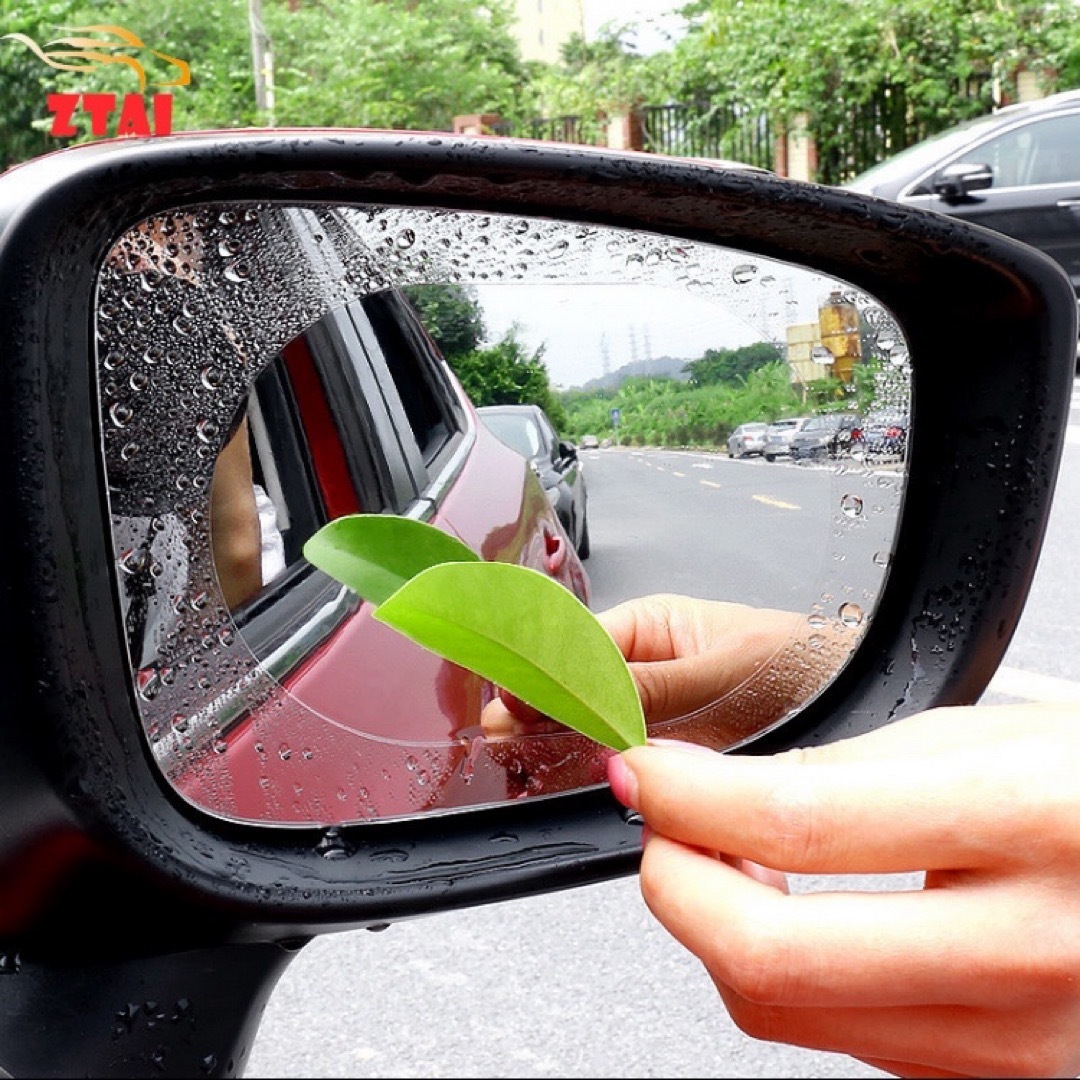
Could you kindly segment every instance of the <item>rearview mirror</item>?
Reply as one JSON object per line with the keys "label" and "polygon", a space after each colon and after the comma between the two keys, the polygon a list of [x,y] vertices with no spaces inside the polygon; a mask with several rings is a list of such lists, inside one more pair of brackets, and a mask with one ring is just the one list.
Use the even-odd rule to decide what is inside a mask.
{"label": "rearview mirror", "polygon": [[[302,540],[323,521],[357,509],[415,516],[452,531],[484,558],[525,562],[604,610],[622,599],[665,590],[788,613],[793,623],[749,677],[652,724],[653,731],[739,754],[767,753],[855,735],[924,709],[976,700],[1005,652],[1028,593],[1048,517],[1074,380],[1077,306],[1067,275],[1037,250],[940,215],[753,170],[586,149],[406,133],[265,131],[117,140],[45,156],[0,176],[0,417],[3,486],[0,756],[4,957],[21,956],[22,974],[3,981],[13,1041],[26,1030],[28,1075],[55,1050],[54,1027],[22,1022],[41,1001],[82,1018],[87,1044],[115,1024],[116,1002],[200,1000],[199,1036],[220,1016],[229,1063],[262,984],[281,965],[282,941],[603,880],[638,868],[641,832],[603,783],[604,751],[567,731],[491,733],[483,725],[493,687],[373,627],[367,607],[302,561]],[[480,419],[470,354],[494,349],[509,360],[542,361],[563,412],[557,435],[576,444],[588,499],[588,533],[566,528],[558,489]],[[725,436],[772,413],[807,422],[778,426],[771,462]],[[441,311],[464,297],[485,324],[477,349],[458,350]],[[133,1041],[79,1057],[79,1068],[104,1074]],[[220,979],[235,950],[253,958],[249,982]],[[668,356],[680,369],[655,382],[641,364]],[[149,1068],[164,1028],[141,1027]],[[178,953],[191,958],[181,980],[164,978]],[[568,362],[558,331],[570,328],[575,349]],[[84,975],[78,1000],[67,992],[76,966]]]}
{"label": "rearview mirror", "polygon": [[[796,713],[836,676],[871,620],[890,561],[906,477],[906,454],[852,439],[863,417],[888,411],[906,431],[911,421],[910,351],[893,317],[874,297],[839,279],[735,249],[648,233],[507,215],[388,206],[233,203],[187,206],[142,220],[118,237],[101,266],[97,309],[97,368],[116,569],[136,699],[154,758],[178,793],[221,818],[251,822],[345,824],[552,794],[603,780],[604,749],[571,732],[492,737],[481,717],[496,688],[372,622],[370,607],[304,562],[302,543],[334,516],[361,511],[419,516],[461,536],[486,558],[524,562],[553,575],[599,611],[644,593],[672,592],[801,614],[802,620],[753,676],[650,730],[726,750]],[[519,460],[483,431],[452,367],[479,386],[504,376],[509,366],[546,371],[561,425],[570,432],[605,431],[613,445],[586,462],[580,509],[590,536],[588,574]],[[797,442],[777,464],[727,457],[726,435],[745,418],[769,420],[807,412],[825,434],[804,453]],[[570,441],[551,439],[550,458],[577,456]]]}

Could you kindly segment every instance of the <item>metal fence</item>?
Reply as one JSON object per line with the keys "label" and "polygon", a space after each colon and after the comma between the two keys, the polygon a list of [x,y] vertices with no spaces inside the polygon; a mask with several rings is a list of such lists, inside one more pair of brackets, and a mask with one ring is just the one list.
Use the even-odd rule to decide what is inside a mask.
{"label": "metal fence", "polygon": [[[815,180],[829,184],[841,184],[872,165],[955,122],[959,116],[980,115],[991,111],[996,106],[988,79],[958,83],[951,98],[952,108],[945,112],[923,116],[912,107],[902,85],[882,85],[865,101],[851,106],[840,118],[816,130],[812,124],[806,133],[814,145]],[[775,170],[777,137],[783,135],[764,113],[751,113],[732,101],[712,101],[639,106],[632,128],[640,134],[640,144],[633,148],[675,156],[734,160]],[[519,125],[501,124],[495,129],[501,134],[574,143],[593,144],[604,141],[604,127],[602,117],[565,116],[534,119]]]}
{"label": "metal fence", "polygon": [[688,157],[735,160],[768,168],[774,167],[774,150],[773,133],[767,117],[763,114],[751,115],[734,103],[697,102],[690,104],[671,104],[643,106],[640,110],[643,138],[642,149],[657,153]]}

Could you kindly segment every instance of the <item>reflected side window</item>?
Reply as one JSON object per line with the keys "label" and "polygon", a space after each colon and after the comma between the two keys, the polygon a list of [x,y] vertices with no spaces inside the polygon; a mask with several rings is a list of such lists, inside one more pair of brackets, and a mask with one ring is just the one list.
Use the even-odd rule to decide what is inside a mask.
{"label": "reflected side window", "polygon": [[375,294],[350,307],[355,320],[364,319],[369,324],[383,362],[389,374],[423,465],[423,471],[418,483],[421,488],[441,470],[459,442],[465,427],[465,418],[456,392],[447,376],[441,354],[423,326],[415,309],[400,293],[388,291]]}

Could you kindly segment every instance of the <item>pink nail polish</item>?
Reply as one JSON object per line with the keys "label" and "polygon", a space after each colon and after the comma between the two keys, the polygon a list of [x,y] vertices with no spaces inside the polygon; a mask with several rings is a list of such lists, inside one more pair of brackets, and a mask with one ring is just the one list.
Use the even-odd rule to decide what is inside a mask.
{"label": "pink nail polish", "polygon": [[625,762],[621,754],[615,754],[608,759],[607,764],[608,780],[614,795],[623,805],[631,809],[637,809],[638,786],[636,776]]}

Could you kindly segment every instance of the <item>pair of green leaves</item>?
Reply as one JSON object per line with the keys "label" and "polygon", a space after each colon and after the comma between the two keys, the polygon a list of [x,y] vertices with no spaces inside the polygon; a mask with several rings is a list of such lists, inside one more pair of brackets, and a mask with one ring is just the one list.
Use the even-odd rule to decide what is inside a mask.
{"label": "pair of green leaves", "polygon": [[374,617],[429,650],[493,682],[542,713],[617,751],[645,742],[645,724],[638,692],[620,650],[590,610],[566,588],[537,570],[515,564],[482,561],[469,547],[438,528],[407,518],[374,514],[345,515],[325,526],[307,541],[303,550],[307,560],[375,606]]}

